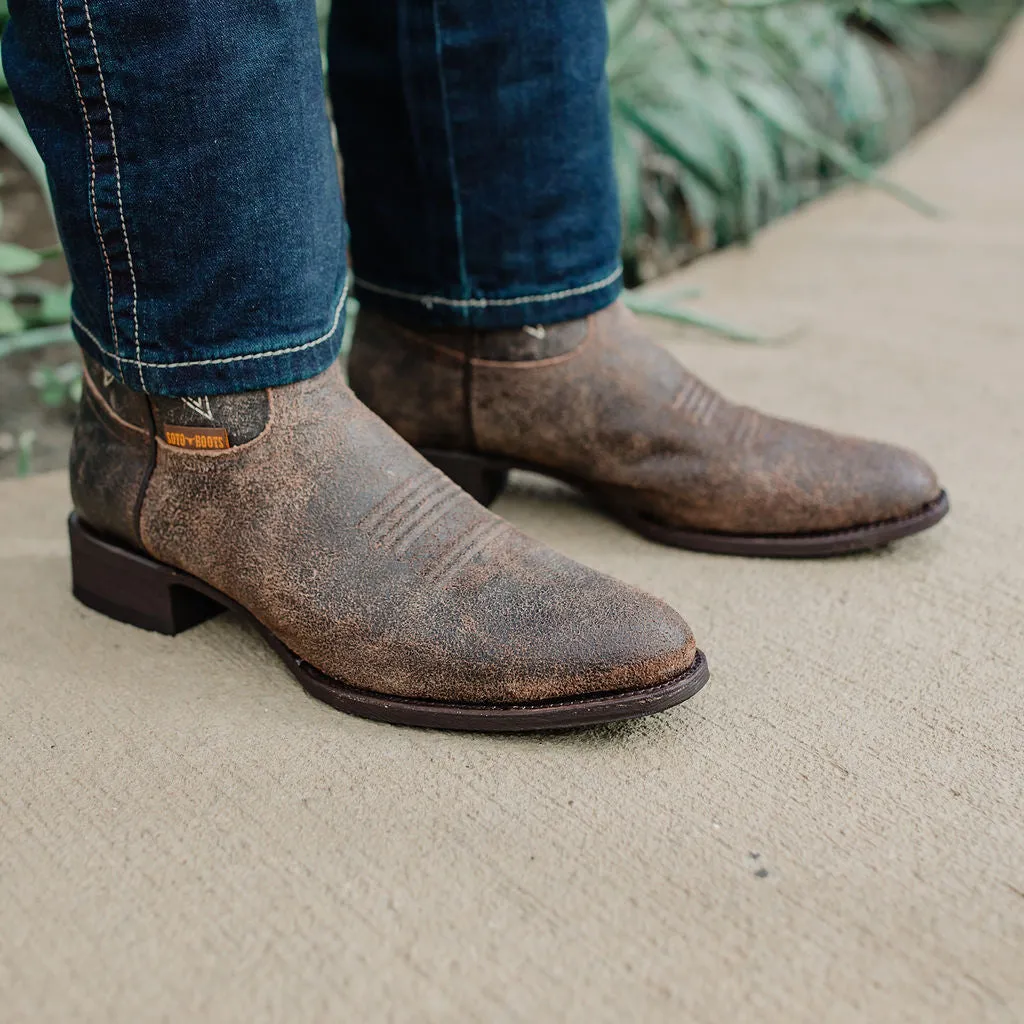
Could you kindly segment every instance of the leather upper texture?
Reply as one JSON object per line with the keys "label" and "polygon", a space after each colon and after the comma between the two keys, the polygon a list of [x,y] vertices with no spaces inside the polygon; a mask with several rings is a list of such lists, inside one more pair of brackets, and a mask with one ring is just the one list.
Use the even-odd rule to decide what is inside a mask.
{"label": "leather upper texture", "polygon": [[769,416],[726,400],[646,336],[639,321],[620,301],[583,321],[526,329],[515,339],[455,331],[420,333],[365,309],[359,316],[349,366],[355,393],[416,446],[469,451],[524,463],[584,485],[610,504],[625,507],[660,524],[680,529],[749,535],[793,535],[840,530],[910,516],[941,495],[933,470],[915,454],[893,446],[845,436]]}
{"label": "leather upper texture", "polygon": [[[137,536],[150,556],[194,575],[244,606],[295,653],[329,676],[374,692],[445,701],[506,704],[653,686],[683,673],[695,660],[695,642],[685,622],[667,605],[532,541],[451,483],[354,397],[337,366],[312,379],[263,392],[266,401],[240,396],[234,425],[231,398],[221,397],[213,414],[233,435],[251,434],[262,417],[264,427],[254,436],[223,451],[191,451],[149,437],[156,453],[138,509]],[[88,406],[88,431],[75,444],[80,480],[76,504],[85,522],[103,530],[108,504],[118,512],[136,505],[138,481],[115,470],[135,436],[121,438],[109,402]],[[156,420],[169,424],[186,415],[194,400],[155,400]]]}

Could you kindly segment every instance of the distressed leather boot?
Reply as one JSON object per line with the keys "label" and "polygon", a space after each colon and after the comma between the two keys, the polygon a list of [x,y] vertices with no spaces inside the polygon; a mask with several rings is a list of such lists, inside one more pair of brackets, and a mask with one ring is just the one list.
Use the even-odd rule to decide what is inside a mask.
{"label": "distressed leather boot", "polygon": [[707,552],[772,556],[822,556],[873,548],[932,526],[948,511],[948,501],[929,466],[910,452],[777,419],[727,401],[646,336],[634,315],[620,301],[586,319],[515,331],[417,330],[364,308],[359,315],[349,362],[350,383],[357,396],[435,463],[486,505],[502,491],[509,469],[521,468],[549,475],[582,489],[626,525],[654,541]]}
{"label": "distressed leather boot", "polygon": [[665,604],[532,541],[469,497],[352,396],[337,365],[318,377],[287,386],[198,400],[151,397],[127,389],[87,358],[71,458],[73,513],[70,521],[74,593],[82,602],[117,619],[164,633],[178,633],[228,607],[252,620],[309,693],[347,712],[397,723],[458,729],[507,730],[567,727],[647,715],[687,699],[707,680],[707,667],[685,622]]}

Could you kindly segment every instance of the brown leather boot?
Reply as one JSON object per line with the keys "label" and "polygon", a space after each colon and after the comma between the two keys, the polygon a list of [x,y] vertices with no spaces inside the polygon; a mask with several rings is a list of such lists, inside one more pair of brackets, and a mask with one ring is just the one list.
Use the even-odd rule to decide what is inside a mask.
{"label": "brown leather boot", "polygon": [[685,622],[667,605],[532,541],[470,498],[354,398],[337,366],[309,381],[263,391],[200,399],[153,398],[128,390],[88,359],[71,458],[73,513],[70,524],[75,595],[87,605],[120,620],[165,633],[178,633],[228,607],[251,618],[309,693],[347,712],[398,723],[458,729],[507,730],[568,727],[646,715],[685,700],[707,680],[707,667]]}
{"label": "brown leather boot", "polygon": [[690,373],[646,336],[633,314],[620,302],[586,319],[551,326],[491,332],[413,330],[367,309],[360,312],[349,362],[350,381],[356,395],[485,505],[500,493],[510,468],[523,468],[556,477],[582,489],[618,519],[645,536],[667,544],[709,552],[751,555],[820,556],[873,548],[932,526],[948,512],[948,502],[930,467],[912,453],[890,446],[846,437],[764,415],[729,402]]}

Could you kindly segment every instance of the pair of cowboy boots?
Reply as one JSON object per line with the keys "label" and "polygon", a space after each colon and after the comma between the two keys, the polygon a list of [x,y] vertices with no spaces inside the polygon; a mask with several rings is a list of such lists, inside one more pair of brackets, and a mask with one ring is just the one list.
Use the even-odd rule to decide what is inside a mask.
{"label": "pair of cowboy boots", "polygon": [[401,724],[483,730],[561,728],[647,715],[686,700],[708,680],[707,663],[685,621],[668,605],[533,541],[485,507],[500,493],[511,468],[529,468],[582,489],[623,524],[658,542],[701,551],[748,555],[819,556],[866,550],[921,531],[943,517],[949,504],[930,467],[910,452],[769,417],[724,399],[649,339],[623,304],[617,303],[583,320],[507,331],[423,331],[365,309],[359,315],[349,362],[351,391],[337,365],[312,379],[259,391],[197,399],[153,397],[124,387],[88,358],[71,457],[73,592],[86,604],[124,622],[175,634],[227,608],[250,617],[309,693],[347,712]]}

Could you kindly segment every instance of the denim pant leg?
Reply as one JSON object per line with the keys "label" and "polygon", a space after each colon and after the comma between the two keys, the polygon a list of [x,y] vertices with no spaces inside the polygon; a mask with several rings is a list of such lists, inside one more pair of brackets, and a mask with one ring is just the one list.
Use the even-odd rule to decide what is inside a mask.
{"label": "denim pant leg", "polygon": [[343,330],[346,240],[337,171],[325,109],[314,0],[181,0],[9,0],[12,19],[3,40],[4,65],[15,99],[48,168],[61,238],[67,251],[74,287],[74,331],[84,350],[130,387],[158,394],[196,395],[232,392],[286,383],[316,374],[335,359]]}
{"label": "denim pant leg", "polygon": [[361,301],[413,321],[495,328],[563,320],[588,314],[610,303],[621,289],[619,214],[611,146],[606,73],[607,31],[604,0],[334,0],[329,37],[329,84],[342,152],[356,290]]}

